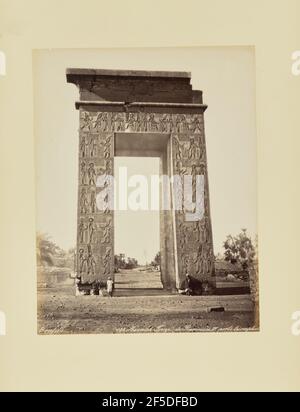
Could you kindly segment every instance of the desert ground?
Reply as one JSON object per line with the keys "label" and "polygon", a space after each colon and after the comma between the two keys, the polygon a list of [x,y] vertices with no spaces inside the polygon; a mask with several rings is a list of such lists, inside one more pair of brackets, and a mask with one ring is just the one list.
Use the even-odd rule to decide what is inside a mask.
{"label": "desert ground", "polygon": [[[252,301],[249,294],[241,295],[213,296],[184,296],[176,294],[169,294],[162,289],[159,272],[148,273],[136,270],[116,274],[115,280],[116,288],[113,297],[103,296],[75,296],[75,285],[58,285],[50,287],[38,287],[38,334],[69,334],[163,332],[237,331],[254,330],[255,319]],[[224,312],[210,312],[210,307],[224,307]]]}

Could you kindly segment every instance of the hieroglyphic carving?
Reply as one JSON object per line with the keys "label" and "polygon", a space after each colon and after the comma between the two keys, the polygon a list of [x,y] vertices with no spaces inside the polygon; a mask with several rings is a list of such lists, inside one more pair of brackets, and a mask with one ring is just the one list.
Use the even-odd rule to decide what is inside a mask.
{"label": "hieroglyphic carving", "polygon": [[81,113],[80,120],[80,130],[86,130],[90,131],[92,127],[92,119],[91,115],[87,112],[86,111],[82,111]]}
{"label": "hieroglyphic carving", "polygon": [[[112,128],[112,118],[111,113],[90,113],[85,111],[81,111],[80,120],[79,139],[79,181],[78,204],[78,238],[77,242],[78,258],[77,262],[80,276],[82,277],[82,282],[93,282],[99,280],[104,276],[113,274],[113,239],[112,212],[108,208],[103,210],[97,208],[97,198],[99,194],[106,186],[102,187],[98,187],[97,178],[102,175],[107,176],[113,174],[113,141],[114,137],[113,133],[108,131]],[[115,127],[119,128],[122,123],[121,118],[115,117],[113,120]],[[101,258],[106,256],[105,261]],[[109,255],[107,249],[110,248]]]}
{"label": "hieroglyphic carving", "polygon": [[90,163],[87,171],[88,177],[88,184],[91,185],[95,185],[96,183],[96,176],[97,176],[95,168],[94,163]]}
{"label": "hieroglyphic carving", "polygon": [[175,153],[175,157],[177,161],[182,161],[183,157],[184,157],[183,150],[183,145],[179,140],[178,136],[176,135],[174,135],[173,138],[174,138],[174,142],[176,147]]}
{"label": "hieroglyphic carving", "polygon": [[86,243],[86,234],[88,227],[86,223],[82,220],[81,220],[79,224],[79,240],[81,244]]}
{"label": "hieroglyphic carving", "polygon": [[80,213],[84,214],[88,213],[88,208],[89,204],[88,200],[88,196],[85,188],[82,188],[80,194]]}
{"label": "hieroglyphic carving", "polygon": [[[178,248],[178,262],[179,278],[182,280],[187,273],[202,280],[210,279],[214,271],[214,262],[209,210],[207,186],[207,175],[205,142],[201,119],[195,118],[189,124],[189,128],[184,130],[185,124],[180,128],[178,124],[177,130],[182,131],[171,135],[173,144],[172,151],[174,174],[177,174],[181,177],[182,185],[187,185],[192,193],[191,199],[194,204],[194,209],[191,211],[185,209],[185,202],[183,209],[175,212],[176,226],[176,233]],[[204,207],[204,215],[200,220],[190,221],[186,221],[186,212],[194,212],[198,209],[196,204],[200,199],[203,203]],[[196,176],[202,175],[204,180],[204,198],[199,199],[196,195],[197,185]],[[178,197],[178,190],[174,186],[175,193]],[[185,176],[191,176],[191,178],[184,180]],[[184,197],[184,189],[180,194]],[[195,133],[191,134],[192,129]]]}
{"label": "hieroglyphic carving", "polygon": [[81,185],[86,185],[88,181],[88,174],[87,169],[86,162],[82,161],[80,167],[80,181]]}
{"label": "hieroglyphic carving", "polygon": [[88,228],[88,243],[91,244],[95,241],[95,235],[97,228],[94,222],[94,218],[90,217],[89,219]]}
{"label": "hieroglyphic carving", "polygon": [[181,161],[180,159],[176,161],[176,170],[179,176],[189,175],[187,174],[189,174],[188,169],[188,167],[184,167],[183,164],[182,159]]}
{"label": "hieroglyphic carving", "polygon": [[111,271],[111,263],[112,259],[111,258],[111,254],[112,250],[111,247],[107,247],[106,250],[102,260],[103,260],[103,275],[109,275]]}
{"label": "hieroglyphic carving", "polygon": [[82,111],[80,131],[97,132],[123,132],[127,131],[136,132],[149,132],[172,133],[186,133],[201,134],[203,130],[203,118],[202,114],[190,114],[158,113],[147,113],[142,109],[137,112],[92,112]]}
{"label": "hieroglyphic carving", "polygon": [[80,276],[89,275],[93,276],[95,275],[96,267],[96,260],[94,254],[93,254],[91,246],[88,244],[86,248],[80,248],[79,251],[79,270]]}
{"label": "hieroglyphic carving", "polygon": [[83,158],[88,157],[89,149],[89,145],[88,138],[86,134],[82,134],[80,142],[80,154],[81,158]]}
{"label": "hieroglyphic carving", "polygon": [[176,161],[180,161],[189,164],[187,165],[191,165],[194,163],[198,165],[201,161],[205,162],[205,148],[201,145],[200,140],[200,135],[191,135],[189,134],[183,135],[188,137],[188,139],[183,139],[177,134],[173,134],[173,140],[175,148],[175,157]]}
{"label": "hieroglyphic carving", "polygon": [[96,189],[92,189],[90,192],[89,201],[89,210],[92,214],[96,213],[97,209],[96,200]]}
{"label": "hieroglyphic carving", "polygon": [[93,217],[86,218],[88,219],[82,218],[80,219],[79,228],[79,240],[80,244],[92,244],[97,242],[96,236],[97,230],[97,226],[95,222]]}
{"label": "hieroglyphic carving", "polygon": [[111,131],[115,131],[116,132],[120,131],[124,131],[125,127],[125,117],[123,113],[112,113],[111,116]]}
{"label": "hieroglyphic carving", "polygon": [[90,245],[88,245],[88,249],[87,264],[87,275],[95,275],[96,267],[96,261],[91,249]]}
{"label": "hieroglyphic carving", "polygon": [[[102,120],[103,114],[101,111],[99,114],[98,112],[96,119],[94,121],[93,128],[97,130],[98,131],[102,131],[103,129]],[[91,115],[91,121],[93,121],[93,117]]]}
{"label": "hieroglyphic carving", "polygon": [[189,124],[189,131],[193,132],[194,133],[201,133],[202,131],[203,122],[201,121],[202,119],[202,117],[197,116],[193,116]]}
{"label": "hieroglyphic carving", "polygon": [[112,243],[111,242],[112,234],[112,219],[110,218],[108,218],[106,222],[102,225],[102,232],[101,243],[108,244]]}
{"label": "hieroglyphic carving", "polygon": [[181,257],[182,266],[181,269],[184,275],[185,274],[190,273],[190,258],[188,254],[182,254]]}
{"label": "hieroglyphic carving", "polygon": [[112,176],[113,174],[113,164],[112,159],[108,158],[110,159],[105,159],[105,165],[104,169],[106,174]]}
{"label": "hieroglyphic carving", "polygon": [[195,140],[194,136],[190,136],[189,142],[188,153],[188,159],[194,161],[192,160],[196,160],[200,158],[200,148],[197,141]]}
{"label": "hieroglyphic carving", "polygon": [[82,275],[82,274],[86,273],[87,269],[87,254],[82,247],[81,249],[80,247],[78,255],[79,266],[79,274]]}
{"label": "hieroglyphic carving", "polygon": [[[83,245],[81,257],[81,266],[85,269],[85,273],[94,276],[106,276],[113,273],[113,236],[112,213],[108,207],[101,210],[97,209],[96,198],[98,193],[105,188],[105,183],[102,189],[96,187],[97,176],[101,174],[113,175],[113,150],[114,132],[146,132],[167,133],[171,134],[172,142],[173,174],[178,174],[182,179],[188,175],[204,175],[204,202],[205,214],[201,221],[185,222],[186,209],[176,210],[175,215],[178,250],[178,266],[180,278],[186,271],[203,279],[210,276],[214,270],[207,186],[206,154],[204,133],[203,114],[169,113],[148,113],[142,107],[139,111],[89,112],[82,109],[81,113],[79,154],[80,158],[80,172],[78,242]],[[191,185],[193,202],[195,202],[196,180],[192,178]],[[178,189],[177,197],[183,196],[183,192]]]}
{"label": "hieroglyphic carving", "polygon": [[185,274],[187,270],[190,275],[194,275],[202,279],[206,279],[212,276],[214,268],[214,260],[210,227],[203,217],[203,222],[179,222],[179,229],[177,234],[178,238],[179,249],[178,251],[181,274]]}
{"label": "hieroglyphic carving", "polygon": [[89,133],[83,130],[80,134],[80,147],[79,145],[80,156],[82,159],[87,158],[93,158],[97,156],[98,146],[98,138],[96,134],[94,133]]}
{"label": "hieroglyphic carving", "polygon": [[111,156],[111,135],[107,135],[109,136],[105,136],[103,140],[102,139],[100,145],[101,143],[103,150],[103,158],[105,159],[109,159]]}
{"label": "hieroglyphic carving", "polygon": [[96,157],[97,153],[97,148],[98,146],[97,141],[97,137],[95,135],[91,135],[89,143],[89,151],[90,157]]}

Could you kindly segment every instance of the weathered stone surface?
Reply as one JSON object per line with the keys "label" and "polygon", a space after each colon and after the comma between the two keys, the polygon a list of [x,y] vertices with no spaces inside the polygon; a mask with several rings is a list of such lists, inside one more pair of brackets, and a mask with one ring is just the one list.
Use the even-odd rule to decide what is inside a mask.
{"label": "weathered stone surface", "polygon": [[99,190],[96,186],[97,176],[105,173],[108,175],[113,175],[114,143],[114,136],[112,132],[90,133],[85,130],[87,114],[81,118],[79,142],[79,178],[78,211],[77,248],[77,271],[83,283],[91,283],[102,280],[109,276],[113,271],[114,265],[113,242],[113,211],[109,210],[106,211],[98,210],[96,202],[96,197]]}
{"label": "weathered stone surface", "polygon": [[[191,183],[193,201],[195,201],[195,175],[202,175],[204,180],[204,198],[200,200],[204,205],[204,214],[199,221],[186,221],[186,210],[174,210],[174,202],[180,194],[173,182],[170,188],[161,186],[161,194],[170,189],[173,202],[173,209],[160,211],[161,263],[162,281],[164,288],[177,289],[188,273],[208,285],[207,290],[213,290],[214,282],[214,260],[208,186],[208,178],[203,114],[206,106],[202,104],[202,92],[192,90],[189,73],[121,71],[110,71],[82,69],[67,69],[67,80],[78,85],[81,99],[76,106],[80,111],[79,140],[79,172],[77,262],[78,271],[83,283],[105,282],[108,276],[114,276],[114,242],[113,211],[109,210],[101,211],[97,209],[95,200],[99,190],[96,186],[97,176],[103,174],[113,175],[113,161],[115,155],[134,156],[151,156],[155,155],[160,157],[160,173],[169,176],[178,175],[183,179],[185,175],[193,176]],[[132,138],[126,139],[131,134]]]}
{"label": "weathered stone surface", "polygon": [[67,81],[75,84],[80,85],[80,99],[88,101],[98,100],[111,101],[138,102],[172,102],[191,103],[196,101],[202,104],[202,96],[201,92],[195,93],[190,83],[191,77],[190,73],[184,72],[173,72],[118,70],[71,69],[67,69]]}

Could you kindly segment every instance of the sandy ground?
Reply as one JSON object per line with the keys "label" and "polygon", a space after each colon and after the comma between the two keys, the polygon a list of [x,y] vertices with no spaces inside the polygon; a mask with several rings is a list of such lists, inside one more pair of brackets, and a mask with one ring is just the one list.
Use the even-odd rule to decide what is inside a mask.
{"label": "sandy ground", "polygon": [[131,270],[121,270],[120,273],[115,273],[115,285],[116,289],[124,289],[130,288],[135,290],[138,289],[162,289],[163,287],[161,280],[161,276],[160,271],[150,271],[145,269],[145,267],[141,267],[143,268],[139,268]]}
{"label": "sandy ground", "polygon": [[[124,278],[117,276],[118,286],[114,297],[88,296],[75,296],[75,288],[71,286],[61,286],[53,288],[39,288],[38,293],[38,334],[79,334],[102,333],[172,332],[231,331],[255,330],[253,306],[249,295],[213,296],[181,296],[177,294],[166,294],[162,289],[152,288],[153,284],[148,284],[148,289],[144,289],[131,277]],[[208,312],[209,307],[224,306],[225,312]],[[157,287],[157,274],[155,274],[155,282]],[[144,281],[144,276],[140,278]]]}

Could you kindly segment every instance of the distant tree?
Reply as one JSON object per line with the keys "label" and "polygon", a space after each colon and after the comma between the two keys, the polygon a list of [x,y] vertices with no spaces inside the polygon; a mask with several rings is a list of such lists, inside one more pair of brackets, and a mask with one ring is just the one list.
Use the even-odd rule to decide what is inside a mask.
{"label": "distant tree", "polygon": [[126,263],[125,259],[125,255],[123,254],[117,254],[119,255],[114,255],[114,259],[115,271],[118,271],[120,269],[125,268]]}
{"label": "distant tree", "polygon": [[160,266],[161,262],[161,253],[159,250],[155,256],[153,261],[151,263],[152,266],[156,267]]}
{"label": "distant tree", "polygon": [[242,229],[242,231],[236,236],[228,235],[223,245],[225,250],[224,255],[225,260],[229,261],[232,263],[240,263],[244,269],[248,269],[250,265],[252,265],[253,261],[255,257],[255,244],[254,246],[251,239],[248,235],[246,229]]}
{"label": "distant tree", "polygon": [[47,234],[38,234],[37,237],[37,260],[39,265],[53,266],[54,264],[54,258],[58,255],[60,255],[62,250],[57,246],[55,242],[53,242]]}
{"label": "distant tree", "polygon": [[127,260],[125,267],[127,269],[132,269],[138,267],[138,263],[137,259],[128,257]]}
{"label": "distant tree", "polygon": [[138,263],[137,259],[128,257],[126,261],[125,256],[124,254],[117,254],[119,255],[115,255],[114,258],[115,271],[117,271],[120,269],[132,269],[138,267]]}

